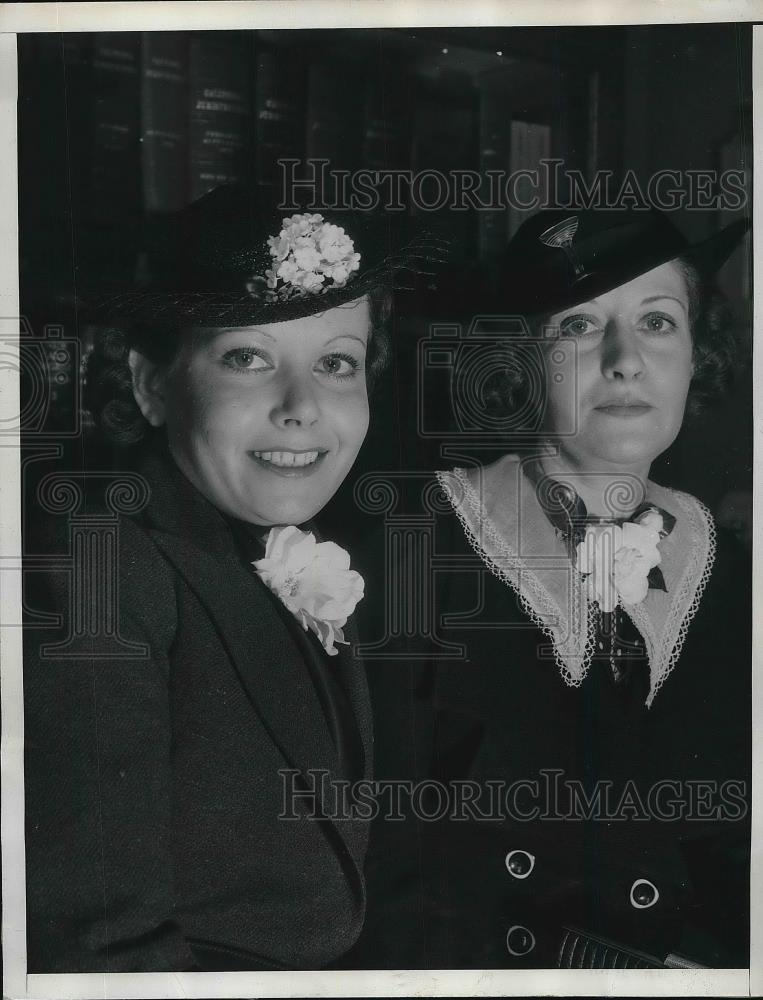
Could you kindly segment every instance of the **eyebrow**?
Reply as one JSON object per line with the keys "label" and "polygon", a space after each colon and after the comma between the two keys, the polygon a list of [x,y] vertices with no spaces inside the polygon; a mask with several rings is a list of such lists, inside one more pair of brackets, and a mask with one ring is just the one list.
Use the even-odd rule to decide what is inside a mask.
{"label": "eyebrow", "polygon": [[644,304],[662,300],[670,300],[674,301],[686,310],[687,307],[685,302],[675,296],[668,294],[658,294],[646,298],[641,302]]}
{"label": "eyebrow", "polygon": [[[685,302],[675,296],[667,293],[663,293],[647,297],[641,301],[641,305],[663,300],[670,300],[674,301],[686,310],[688,308]],[[583,308],[587,305],[593,305],[600,306],[598,298],[593,298],[581,304],[577,307],[573,307],[568,311],[571,313],[577,308]]]}
{"label": "eyebrow", "polygon": [[194,335],[201,338],[202,342],[210,344],[220,337],[233,334],[240,333],[244,329],[262,336],[272,341],[276,340],[271,334],[260,328],[256,327],[248,327],[246,328],[234,326],[232,327],[203,327],[191,328]]}
{"label": "eyebrow", "polygon": [[[324,342],[324,346],[329,344],[338,339],[353,339],[358,341],[363,347],[367,346],[368,341],[361,338],[354,334],[345,332],[334,335],[328,340]],[[227,328],[219,328],[216,332],[211,335],[210,340],[216,339],[216,337],[234,333],[243,329],[239,327],[229,327]],[[257,327],[249,328],[253,334],[258,334],[265,337],[274,343],[278,339],[264,329]]]}
{"label": "eyebrow", "polygon": [[324,343],[324,347],[334,342],[333,341],[341,339],[354,339],[364,347],[367,347],[368,339],[364,340],[356,335],[349,333],[341,333],[332,337]]}
{"label": "eyebrow", "polygon": [[[263,329],[258,327],[245,328],[250,329],[252,333],[255,333],[273,341],[277,340],[274,336]],[[221,332],[226,334],[234,332],[243,329],[239,327],[224,328]]]}

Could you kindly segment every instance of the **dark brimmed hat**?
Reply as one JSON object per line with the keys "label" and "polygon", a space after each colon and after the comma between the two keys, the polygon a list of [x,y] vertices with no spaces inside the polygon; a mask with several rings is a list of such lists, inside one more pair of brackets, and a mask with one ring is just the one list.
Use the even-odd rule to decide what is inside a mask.
{"label": "dark brimmed hat", "polygon": [[86,313],[93,322],[167,322],[186,325],[239,326],[280,322],[313,315],[354,300],[377,288],[419,288],[431,279],[447,256],[447,240],[432,233],[406,233],[404,221],[371,213],[322,211],[291,214],[273,208],[272,199],[256,188],[224,184],[182,210],[154,220],[144,239],[143,281],[122,292],[86,297]]}
{"label": "dark brimmed hat", "polygon": [[663,211],[652,208],[648,210],[627,209],[607,210],[542,210],[525,221],[519,228],[502,255],[496,261],[491,275],[496,307],[523,315],[534,315],[558,312],[611,290],[679,256],[692,263],[704,277],[714,273],[728,257],[750,224],[745,219],[737,220],[705,241],[692,245]]}

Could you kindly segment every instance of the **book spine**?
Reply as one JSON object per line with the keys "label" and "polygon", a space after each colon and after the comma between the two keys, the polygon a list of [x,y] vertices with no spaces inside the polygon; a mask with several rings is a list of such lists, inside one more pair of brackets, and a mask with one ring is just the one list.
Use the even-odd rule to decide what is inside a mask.
{"label": "book spine", "polygon": [[140,126],[139,75],[139,36],[134,33],[99,33],[94,37],[92,55],[93,117],[90,210],[95,221],[110,223],[124,221],[138,216],[141,206],[140,150],[139,135]]}
{"label": "book spine", "polygon": [[149,212],[172,211],[180,209],[188,200],[188,178],[187,161],[189,149],[188,82],[188,41],[181,33],[146,32],[141,35],[141,133],[144,208]]}
{"label": "book spine", "polygon": [[[361,157],[365,89],[362,74],[354,67],[347,67],[344,73],[341,67],[324,62],[314,62],[309,69],[308,86],[306,151],[309,158],[322,158],[330,160],[331,168],[354,169],[360,165]],[[353,86],[348,86],[348,77],[351,73]]]}
{"label": "book spine", "polygon": [[[548,192],[545,186],[546,173],[541,169],[541,160],[549,157],[551,152],[551,130],[548,125],[521,121],[512,121],[510,127],[510,173],[514,175],[511,187],[515,204],[509,206],[507,217],[507,238],[511,239],[522,223],[548,202]],[[516,177],[519,171],[529,171],[529,176]]]}
{"label": "book spine", "polygon": [[251,106],[247,81],[247,50],[240,38],[223,38],[202,36],[191,38],[189,57],[189,89],[190,112],[189,135],[189,198],[195,200],[219,185],[245,181],[250,158],[251,131],[249,122]]}
{"label": "book spine", "polygon": [[361,160],[363,167],[372,171],[404,168],[408,161],[409,136],[408,131],[409,115],[406,110],[405,78],[401,67],[396,79],[374,77],[369,79],[366,91],[364,114],[364,130]]}
{"label": "book spine", "polygon": [[599,165],[599,123],[600,117],[599,112],[601,85],[601,72],[597,70],[589,73],[588,84],[588,112],[587,119],[588,131],[586,149],[586,156],[587,178],[592,181]]}
{"label": "book spine", "polygon": [[305,155],[305,95],[306,83],[302,60],[291,49],[284,52],[264,49],[256,53],[254,86],[256,151],[254,168],[257,184],[270,192],[264,196],[269,199],[277,194],[282,178],[278,160],[285,158],[303,159]]}
{"label": "book spine", "polygon": [[461,98],[446,92],[424,92],[416,103],[413,118],[412,171],[419,179],[411,200],[412,214],[427,217],[445,224],[452,236],[452,262],[471,261],[477,256],[478,230],[477,213],[453,210],[451,199],[453,188],[451,181],[457,171],[476,171],[479,166],[478,142],[479,107],[470,93]]}
{"label": "book spine", "polygon": [[[502,94],[486,90],[482,95],[480,107],[480,173],[483,178],[489,178],[488,170],[504,175],[509,165],[509,129],[510,123],[506,110],[506,103]],[[497,205],[479,212],[479,247],[480,257],[484,259],[500,252],[505,245],[507,228],[506,209]]]}

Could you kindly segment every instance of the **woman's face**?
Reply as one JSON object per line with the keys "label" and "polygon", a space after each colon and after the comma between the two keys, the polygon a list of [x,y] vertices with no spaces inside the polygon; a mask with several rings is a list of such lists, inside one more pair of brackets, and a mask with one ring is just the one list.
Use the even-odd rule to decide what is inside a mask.
{"label": "woman's face", "polygon": [[171,453],[184,474],[219,509],[241,520],[262,525],[300,524],[321,511],[349,472],[367,432],[369,416],[365,369],[370,320],[368,300],[364,298],[318,315],[249,328],[209,328],[193,331],[164,377],[164,416]]}
{"label": "woman's face", "polygon": [[678,265],[670,261],[588,302],[551,315],[545,324],[559,330],[559,338],[549,345],[555,374],[547,383],[546,430],[578,467],[590,471],[607,471],[619,466],[643,470],[673,442],[681,426],[692,372],[692,340],[689,319],[689,298],[686,280]]}

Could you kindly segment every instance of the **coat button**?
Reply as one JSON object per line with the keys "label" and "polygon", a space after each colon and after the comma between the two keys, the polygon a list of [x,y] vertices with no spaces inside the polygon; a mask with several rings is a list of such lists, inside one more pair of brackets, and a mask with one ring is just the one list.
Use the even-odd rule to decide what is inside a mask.
{"label": "coat button", "polygon": [[535,938],[531,931],[525,927],[520,925],[514,925],[508,930],[506,938],[506,945],[508,952],[512,955],[520,957],[529,954],[534,948],[536,943]]}
{"label": "coat button", "polygon": [[648,880],[644,879],[638,879],[633,882],[630,892],[630,900],[631,904],[634,908],[641,909],[651,908],[659,899],[659,892],[656,886]]}
{"label": "coat button", "polygon": [[517,879],[524,879],[528,877],[533,870],[535,863],[535,856],[524,850],[517,849],[511,851],[506,855],[505,862],[506,867],[510,875]]}

